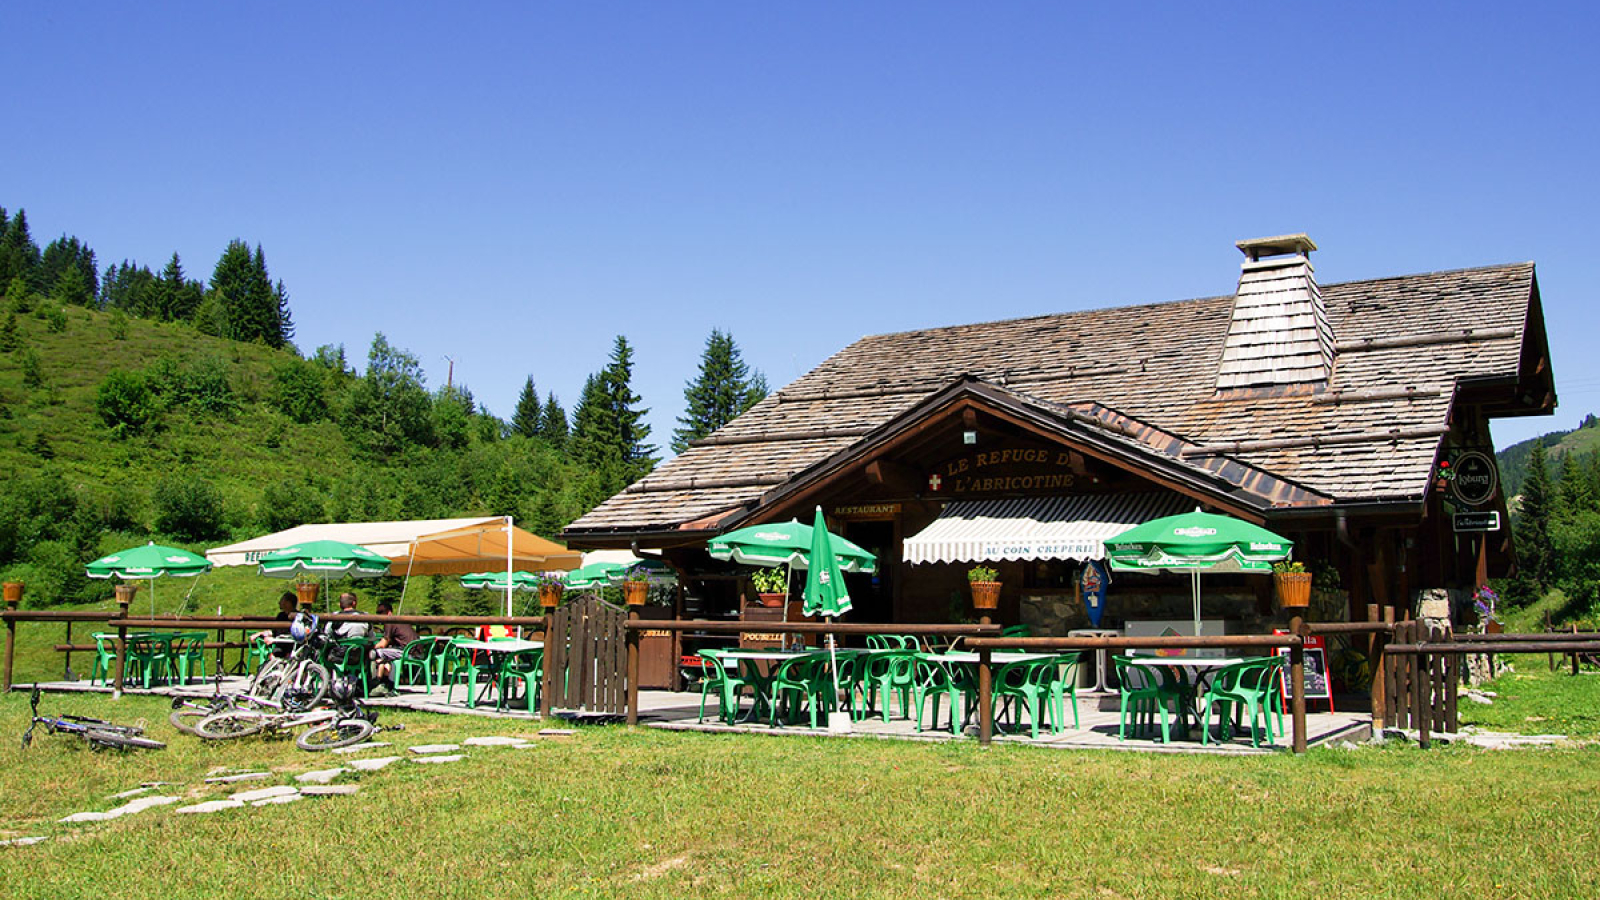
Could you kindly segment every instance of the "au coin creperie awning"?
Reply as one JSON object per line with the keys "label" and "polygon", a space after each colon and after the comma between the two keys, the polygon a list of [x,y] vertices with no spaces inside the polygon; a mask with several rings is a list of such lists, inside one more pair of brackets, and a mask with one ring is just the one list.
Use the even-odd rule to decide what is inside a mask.
{"label": "au coin creperie awning", "polygon": [[982,500],[951,501],[928,527],[904,542],[903,559],[910,563],[956,563],[1040,559],[1099,559],[1105,556],[1104,542],[1144,522],[1193,508],[1194,500],[1170,493],[1139,493]]}

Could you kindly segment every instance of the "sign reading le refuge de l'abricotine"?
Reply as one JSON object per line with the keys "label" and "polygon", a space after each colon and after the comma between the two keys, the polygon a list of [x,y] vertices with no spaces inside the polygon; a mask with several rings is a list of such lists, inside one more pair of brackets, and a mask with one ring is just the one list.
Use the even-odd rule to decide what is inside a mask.
{"label": "sign reading le refuge de l'abricotine", "polygon": [[1072,455],[1069,451],[1046,448],[997,448],[968,454],[946,461],[928,475],[928,491],[947,494],[991,493],[1021,491],[1059,491],[1073,487]]}

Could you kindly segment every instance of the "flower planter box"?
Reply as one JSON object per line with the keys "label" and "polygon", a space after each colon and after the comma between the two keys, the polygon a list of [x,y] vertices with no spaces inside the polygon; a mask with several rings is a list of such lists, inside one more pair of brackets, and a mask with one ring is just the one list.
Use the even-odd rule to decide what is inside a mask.
{"label": "flower planter box", "polygon": [[644,606],[647,599],[649,586],[647,582],[623,582],[625,601],[628,606]]}
{"label": "flower planter box", "polygon": [[24,584],[20,582],[5,582],[3,586],[3,596],[4,602],[8,605],[15,605],[19,604],[23,596]]}
{"label": "flower planter box", "polygon": [[548,608],[553,608],[559,605],[563,595],[564,589],[562,585],[556,584],[545,584],[540,586],[539,591],[541,606]]}
{"label": "flower planter box", "polygon": [[321,584],[314,582],[303,582],[295,584],[295,589],[300,607],[305,608],[313,607],[318,597]]}
{"label": "flower planter box", "polygon": [[758,593],[759,603],[764,607],[769,608],[780,608],[784,605],[787,595],[780,593]]}

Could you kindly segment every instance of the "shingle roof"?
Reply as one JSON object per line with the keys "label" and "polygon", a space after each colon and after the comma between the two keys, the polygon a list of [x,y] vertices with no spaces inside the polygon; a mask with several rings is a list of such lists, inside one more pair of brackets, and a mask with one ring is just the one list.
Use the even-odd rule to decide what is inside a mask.
{"label": "shingle roof", "polygon": [[1105,309],[864,337],[569,526],[568,535],[669,530],[756,501],[797,473],[852,447],[867,434],[968,374],[1048,405],[1094,404],[1183,440],[1182,457],[1202,465],[1208,457],[1228,459],[1337,500],[1398,500],[1421,497],[1446,426],[1458,379],[1492,376],[1517,378],[1535,279],[1532,262],[1320,286],[1337,351],[1326,390],[1216,391],[1216,373],[1232,315],[1232,296]]}

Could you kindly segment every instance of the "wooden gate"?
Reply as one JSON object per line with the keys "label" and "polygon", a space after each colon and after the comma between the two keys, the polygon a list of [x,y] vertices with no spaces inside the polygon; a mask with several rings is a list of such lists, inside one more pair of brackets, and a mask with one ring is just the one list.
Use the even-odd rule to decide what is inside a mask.
{"label": "wooden gate", "polygon": [[554,610],[545,641],[545,664],[542,713],[547,716],[551,710],[577,711],[596,714],[623,715],[626,711],[627,648],[624,627],[626,613],[623,608],[604,602],[593,594],[586,594]]}
{"label": "wooden gate", "polygon": [[[1455,733],[1458,729],[1457,702],[1457,684],[1460,678],[1461,656],[1453,653],[1385,653],[1385,680],[1386,724],[1390,727],[1416,730],[1422,733]],[[1418,620],[1396,623],[1392,640],[1394,644],[1452,642],[1452,634],[1448,627],[1428,627]]]}

